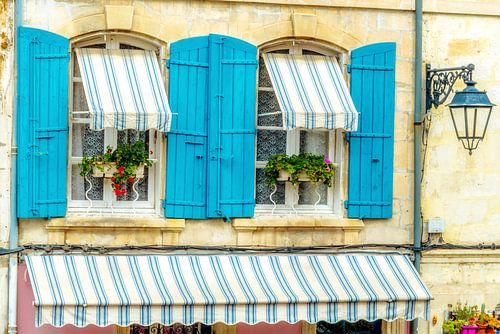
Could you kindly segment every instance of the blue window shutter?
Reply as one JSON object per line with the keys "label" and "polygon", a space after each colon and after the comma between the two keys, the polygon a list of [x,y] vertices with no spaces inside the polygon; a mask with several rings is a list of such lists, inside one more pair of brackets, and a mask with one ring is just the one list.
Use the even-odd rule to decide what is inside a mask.
{"label": "blue window shutter", "polygon": [[167,135],[168,140],[167,148],[166,195],[164,204],[166,217],[201,219],[207,218],[207,193],[206,189],[207,177],[206,169],[207,161],[207,128],[208,124],[207,103],[209,62],[208,41],[208,36],[185,39],[171,44],[169,67],[169,102],[173,114],[171,130]]}
{"label": "blue window shutter", "polygon": [[349,176],[348,199],[346,203],[349,218],[392,218],[393,170],[394,140],[395,78],[395,61],[396,43],[375,43],[351,51],[351,94],[355,105],[359,113],[358,131],[348,134],[349,142]]}
{"label": "blue window shutter", "polygon": [[227,36],[217,35],[209,35],[210,49],[210,78],[209,101],[209,149],[208,172],[208,217],[212,218],[253,217],[255,202],[254,196],[255,134],[256,87],[257,51],[256,47],[244,41]]}
{"label": "blue window shutter", "polygon": [[18,153],[17,164],[18,168],[17,181],[17,214],[19,218],[48,218],[65,216],[67,203],[66,194],[68,111],[68,78],[69,40],[63,37],[43,30],[23,27],[18,27],[18,72],[17,131]]}

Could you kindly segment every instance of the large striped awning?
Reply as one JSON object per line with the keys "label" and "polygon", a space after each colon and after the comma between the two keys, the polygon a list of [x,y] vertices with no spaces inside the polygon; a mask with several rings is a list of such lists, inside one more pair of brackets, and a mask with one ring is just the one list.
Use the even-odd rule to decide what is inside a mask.
{"label": "large striped awning", "polygon": [[331,57],[311,55],[293,55],[270,53],[264,53],[263,57],[283,115],[283,125],[285,129],[302,128],[310,129],[319,128],[333,129],[340,128],[349,131],[356,131],[358,115],[338,63],[335,57]]}
{"label": "large striped awning", "polygon": [[170,129],[171,114],[156,55],[153,51],[143,50],[117,50],[81,48],[75,49],[91,118],[91,129],[98,130],[106,128],[147,130],[148,129],[156,129],[166,132]]}
{"label": "large striped awning", "polygon": [[432,297],[407,257],[400,255],[277,255],[255,256],[231,255],[182,256],[28,256],[26,261],[34,292],[34,303],[36,310],[36,325],[49,324],[56,326],[70,324],[81,327],[91,324],[99,326],[160,323],[166,325],[176,323],[191,324],[197,322],[208,324],[219,322],[230,324],[242,322],[252,324],[260,322],[275,323],[282,321],[293,323],[302,320],[312,323],[323,321],[331,322],[384,319],[391,320],[398,318],[409,320],[419,317],[429,319],[429,301]]}

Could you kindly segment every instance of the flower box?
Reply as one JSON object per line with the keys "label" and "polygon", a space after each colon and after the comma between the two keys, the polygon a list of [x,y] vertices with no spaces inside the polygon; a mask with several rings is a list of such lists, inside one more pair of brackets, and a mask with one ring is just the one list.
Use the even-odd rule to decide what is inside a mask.
{"label": "flower box", "polygon": [[[113,173],[117,173],[116,163],[106,163],[104,164],[97,164],[93,166],[92,167],[92,176],[101,178],[99,177],[109,178],[113,177]],[[139,165],[135,171],[136,177],[139,178],[143,178],[144,176],[144,165]]]}
{"label": "flower box", "polygon": [[[284,170],[280,170],[278,180],[281,181],[290,181],[291,179],[291,174]],[[298,181],[309,181],[310,179],[306,173],[305,172],[301,172],[303,173],[300,173]]]}

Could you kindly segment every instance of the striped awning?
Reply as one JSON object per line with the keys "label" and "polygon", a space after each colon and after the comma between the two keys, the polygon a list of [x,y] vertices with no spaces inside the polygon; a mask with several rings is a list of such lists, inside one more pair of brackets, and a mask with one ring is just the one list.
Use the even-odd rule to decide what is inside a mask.
{"label": "striped awning", "polygon": [[270,53],[264,53],[263,58],[276,94],[279,105],[283,114],[283,125],[285,129],[302,128],[310,129],[319,128],[333,129],[340,128],[349,131],[356,131],[358,115],[336,58],[323,56],[309,55],[293,55]]}
{"label": "striped awning", "polygon": [[219,322],[230,324],[242,322],[252,324],[260,322],[275,323],[282,321],[293,323],[302,320],[312,323],[323,321],[334,323],[343,320],[349,321],[382,319],[391,320],[398,318],[409,320],[419,317],[429,319],[429,301],[432,297],[407,257],[399,255],[289,255],[245,256],[241,255],[185,256],[28,256],[26,261],[34,292],[34,304],[36,308],[36,325],[49,324],[56,326],[70,324],[81,327],[91,324],[99,326],[160,323],[166,325],[176,323],[191,324],[197,322],[208,324]]}
{"label": "striped awning", "polygon": [[170,129],[171,115],[157,58],[153,51],[141,50],[115,50],[84,48],[75,49],[91,118],[90,129],[99,130],[106,128],[147,130],[148,129],[156,129],[166,132]]}

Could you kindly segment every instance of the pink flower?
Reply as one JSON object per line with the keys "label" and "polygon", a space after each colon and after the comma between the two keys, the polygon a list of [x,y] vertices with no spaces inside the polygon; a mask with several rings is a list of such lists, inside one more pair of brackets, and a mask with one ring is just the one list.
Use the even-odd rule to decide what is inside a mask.
{"label": "pink flower", "polygon": [[324,159],[324,163],[327,164],[331,164],[331,162],[328,158],[328,156],[327,158],[325,154]]}
{"label": "pink flower", "polygon": [[331,170],[329,166],[327,166],[327,171],[330,172]]}

